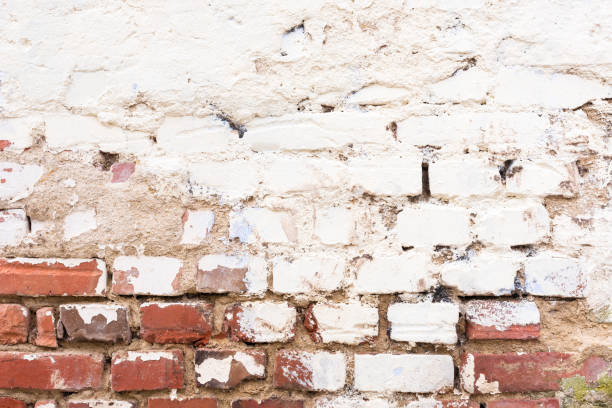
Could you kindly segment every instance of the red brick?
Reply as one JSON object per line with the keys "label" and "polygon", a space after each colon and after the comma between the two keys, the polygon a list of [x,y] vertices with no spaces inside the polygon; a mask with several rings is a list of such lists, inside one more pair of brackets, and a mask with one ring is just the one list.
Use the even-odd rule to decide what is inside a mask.
{"label": "red brick", "polygon": [[212,315],[213,305],[206,303],[145,303],[140,307],[141,315],[140,337],[151,343],[189,343],[198,342],[198,344],[205,344],[209,341],[212,330]]}
{"label": "red brick", "polygon": [[23,343],[27,342],[29,323],[29,310],[26,308],[18,304],[0,304],[0,344],[9,345]]}
{"label": "red brick", "polygon": [[341,353],[331,353],[322,351],[312,352],[285,350],[279,350],[276,355],[274,371],[274,386],[278,388],[317,391],[325,390],[328,391],[336,391],[344,387],[346,378],[346,363],[345,356]]}
{"label": "red brick", "polygon": [[207,387],[225,389],[234,387],[243,381],[253,379],[264,379],[265,375],[267,358],[265,351],[261,350],[237,350],[215,349],[197,349],[195,356],[195,362],[196,380],[198,384]]}
{"label": "red brick", "polygon": [[581,376],[585,377],[586,381],[590,383],[595,383],[602,375],[607,374],[608,376],[612,376],[612,362],[606,360],[601,357],[597,356],[590,356],[583,362],[579,371],[577,374]]}
{"label": "red brick", "polygon": [[125,162],[121,163],[114,163],[111,167],[112,176],[111,183],[119,183],[127,181],[132,174],[134,173],[135,169],[135,164],[131,162]]}
{"label": "red brick", "polygon": [[262,400],[261,402],[251,399],[249,400],[241,400],[233,401],[231,408],[303,408],[305,402],[297,400],[273,399]]}
{"label": "red brick", "polygon": [[461,373],[463,388],[471,393],[524,392],[555,391],[559,389],[561,379],[571,376],[576,370],[572,368],[571,355],[557,352],[540,352],[528,354],[509,353],[505,354],[465,354],[462,359]]}
{"label": "red brick", "polygon": [[84,389],[96,389],[101,387],[104,361],[102,354],[92,353],[87,354],[79,353],[36,353],[0,352],[0,388],[10,388],[49,390],[78,391]]}
{"label": "red brick", "polygon": [[213,398],[201,398],[179,399],[150,398],[149,398],[148,401],[148,408],[218,408],[217,399]]}
{"label": "red brick", "polygon": [[113,356],[111,369],[112,389],[117,392],[122,391],[150,390],[167,389],[180,389],[184,387],[183,372],[183,355],[181,351],[177,350],[169,350],[165,351],[146,351],[142,352],[128,351],[117,352]]}
{"label": "red brick", "polygon": [[44,307],[37,310],[36,314],[37,324],[37,332],[34,344],[38,346],[44,347],[57,348],[57,339],[55,327],[55,320],[52,307]]}
{"label": "red brick", "polygon": [[106,288],[106,268],[103,261],[95,259],[51,259],[1,258],[0,263],[0,295],[43,296],[104,296]]}
{"label": "red brick", "polygon": [[466,308],[466,331],[468,339],[514,339],[519,340],[538,339],[540,332],[540,315],[537,306],[534,302],[523,301],[519,302],[501,301],[475,300],[467,303]]}
{"label": "red brick", "polygon": [[560,408],[559,400],[555,398],[547,398],[549,399],[526,400],[522,399],[504,400],[491,401],[487,403],[487,408]]}
{"label": "red brick", "polygon": [[26,404],[23,401],[7,397],[0,397],[0,408],[26,408]]}

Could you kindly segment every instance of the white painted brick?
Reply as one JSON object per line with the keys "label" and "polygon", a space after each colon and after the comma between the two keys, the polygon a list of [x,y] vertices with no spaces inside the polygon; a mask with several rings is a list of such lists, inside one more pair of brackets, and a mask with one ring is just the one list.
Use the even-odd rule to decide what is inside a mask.
{"label": "white painted brick", "polygon": [[560,161],[548,159],[544,161],[531,161],[525,160],[515,161],[508,170],[509,176],[506,180],[506,191],[512,194],[519,195],[542,196],[555,196],[572,197],[576,194],[577,186],[576,180],[578,176],[576,167],[574,163],[564,163]]}
{"label": "white painted brick", "polygon": [[397,404],[391,400],[381,398],[377,398],[353,396],[344,396],[331,397],[326,397],[315,399],[314,408],[357,408],[355,407],[364,408],[398,408]]}
{"label": "white painted brick", "polygon": [[467,302],[465,309],[466,320],[471,323],[480,326],[494,329],[502,334],[513,326],[540,325],[540,314],[536,303],[524,300],[519,302],[484,300],[474,300]]}
{"label": "white painted brick", "polygon": [[324,256],[317,256],[301,257],[291,261],[280,257],[273,260],[273,290],[278,293],[291,294],[308,293],[320,291],[326,291],[330,292],[335,290],[340,289],[345,276],[345,262],[336,258],[327,258]]}
{"label": "white painted brick", "polygon": [[47,147],[53,151],[74,150],[74,151],[97,150],[113,153],[139,153],[146,152],[151,147],[152,142],[146,132],[127,131],[115,126],[105,126],[95,117],[72,115],[52,115],[45,117],[46,139]]}
{"label": "white painted brick", "polygon": [[183,234],[181,240],[181,244],[188,244],[197,245],[202,243],[210,232],[214,224],[214,212],[206,210],[186,210],[182,218],[183,226]]}
{"label": "white painted brick", "polygon": [[96,213],[94,209],[88,209],[90,210],[75,211],[66,216],[63,227],[64,235],[64,239],[68,240],[93,230],[97,229]]}
{"label": "white painted brick", "polygon": [[128,295],[134,294],[140,295],[175,296],[183,293],[180,287],[180,282],[183,264],[181,260],[173,258],[157,256],[120,256],[115,259],[113,266],[113,293]]}
{"label": "white painted brick", "polygon": [[0,246],[12,246],[19,245],[27,235],[28,231],[28,224],[25,211],[21,209],[12,209],[10,210],[4,210],[0,211]]}
{"label": "white painted brick", "polygon": [[359,188],[370,194],[396,196],[403,195],[416,196],[421,194],[422,188],[422,172],[421,168],[422,158],[422,154],[408,154],[399,158],[394,156],[388,157],[384,156],[380,157],[350,159],[348,162],[348,171],[350,179],[350,186]]}
{"label": "white painted brick", "polygon": [[108,88],[109,73],[105,71],[85,72],[80,72],[79,71],[71,73],[71,83],[66,94],[66,102],[67,106],[82,107],[94,106],[98,104],[100,99]]}
{"label": "white painted brick", "polygon": [[527,293],[539,296],[578,297],[582,297],[586,285],[583,267],[584,262],[579,259],[571,258],[556,253],[546,252],[527,258],[524,265],[525,281],[525,289]]}
{"label": "white painted brick", "polygon": [[313,335],[316,340],[325,343],[340,343],[354,345],[362,343],[378,336],[378,308],[354,301],[342,303],[317,303],[311,306],[307,313],[305,320],[309,321],[311,326],[309,329],[313,331]]}
{"label": "white painted brick", "polygon": [[535,244],[542,241],[549,235],[550,223],[548,213],[544,207],[538,203],[520,202],[507,203],[503,206],[497,206],[479,211],[476,220],[475,231],[480,241],[487,244],[506,246]]}
{"label": "white painted brick", "polygon": [[33,142],[32,135],[33,128],[37,120],[29,117],[24,118],[14,118],[0,119],[0,151],[7,151],[20,153],[25,149],[31,147]]}
{"label": "white painted brick", "polygon": [[607,247],[612,240],[612,207],[608,206],[604,208],[596,208],[592,213],[588,211],[582,214],[575,216],[570,216],[563,214],[556,216],[553,220],[553,234],[554,242],[558,245],[565,245],[569,242],[578,245],[583,245],[599,247]]}
{"label": "white painted brick", "polygon": [[179,117],[166,117],[160,128],[158,129],[156,138],[157,142],[157,146],[169,153],[177,153],[190,155],[210,152],[213,153],[227,150],[234,144],[238,143],[238,135],[234,132],[224,123],[220,120],[213,117],[206,117],[200,118],[192,116],[181,116]]}
{"label": "white painted brick", "polygon": [[261,301],[255,302],[244,302],[237,305],[233,306],[227,310],[225,316],[226,324],[230,322],[228,326],[232,327],[239,339],[255,343],[278,342],[286,342],[292,340],[295,335],[295,327],[297,315],[296,309],[285,302]]}
{"label": "white painted brick", "polygon": [[265,192],[270,192],[274,194],[282,194],[299,192],[316,191],[320,189],[333,188],[337,188],[345,183],[339,163],[333,161],[322,159],[313,159],[277,158],[267,157],[261,159],[265,164],[263,172],[263,182],[261,189]]}
{"label": "white painted brick", "polygon": [[468,69],[456,71],[453,76],[432,85],[429,89],[429,94],[427,100],[434,103],[445,103],[449,102],[456,103],[468,101],[480,102],[486,100],[487,93],[492,83],[492,76],[488,73],[476,67]]}
{"label": "white painted brick", "polygon": [[443,285],[455,288],[462,294],[467,296],[488,295],[499,296],[511,294],[515,287],[516,272],[520,269],[521,261],[520,257],[509,254],[508,255],[495,253],[483,252],[469,259],[456,261],[443,264],[440,268],[440,278]]}
{"label": "white painted brick", "polygon": [[426,302],[422,303],[395,303],[390,305],[387,314],[388,319],[391,331],[390,336],[391,340],[424,343],[430,343],[453,344],[457,342],[456,326],[459,318],[459,308],[456,304],[450,303],[437,303]]}
{"label": "white painted brick", "polygon": [[612,88],[598,81],[585,79],[575,75],[548,73],[538,70],[523,68],[507,68],[501,70],[497,76],[493,92],[494,101],[503,105],[522,106],[539,106],[549,108],[576,108],[593,99],[606,98],[612,96]]}
{"label": "white painted brick", "polygon": [[256,119],[248,123],[248,129],[244,139],[245,143],[249,144],[254,151],[308,150],[316,150],[341,147],[350,143],[377,144],[389,143],[393,141],[391,134],[386,130],[389,120],[375,113],[349,112],[334,112],[325,114],[313,113],[305,113],[260,119]]}
{"label": "white painted brick", "polygon": [[518,113],[458,113],[449,115],[431,116],[419,116],[411,117],[397,123],[397,134],[400,141],[407,144],[419,146],[434,146],[439,147],[443,150],[457,151],[462,153],[466,146],[472,146],[476,149],[479,144],[485,143],[494,147],[498,150],[508,144],[524,149],[530,146],[544,146],[548,136],[547,132],[550,127],[550,122],[545,115],[539,115],[535,113],[520,112]]}
{"label": "white painted brick", "polygon": [[29,196],[33,191],[35,185],[39,180],[43,173],[43,168],[36,165],[22,165],[17,163],[5,162],[0,162],[0,200],[15,201]]}
{"label": "white painted brick", "polygon": [[314,236],[325,244],[332,245],[336,244],[347,245],[353,243],[356,238],[357,218],[356,211],[339,207],[326,208],[316,209],[314,217]]}
{"label": "white painted brick", "polygon": [[346,382],[346,356],[342,353],[333,353],[321,351],[314,352],[283,350],[278,352],[275,365],[275,385],[285,388],[294,388],[303,389],[311,391],[336,391],[342,389]]}
{"label": "white painted brick", "polygon": [[435,392],[452,388],[454,379],[454,365],[451,356],[445,355],[393,354],[355,354],[355,370],[354,374],[355,388],[361,391],[388,392],[403,392],[424,393]]}
{"label": "white painted brick", "polygon": [[352,94],[346,99],[346,104],[351,105],[384,105],[390,103],[405,103],[412,94],[412,92],[405,88],[396,88],[377,85],[372,85],[363,88]]}
{"label": "white painted brick", "polygon": [[442,206],[427,204],[417,206],[404,208],[398,215],[395,230],[399,241],[402,245],[420,247],[432,247],[438,245],[451,245],[460,246],[469,244],[471,241],[469,230],[469,212],[466,208],[461,208],[448,205]]}
{"label": "white painted brick", "polygon": [[498,168],[489,161],[482,159],[477,159],[465,157],[459,160],[453,159],[447,159],[437,160],[429,164],[429,184],[432,197],[445,198],[479,196],[492,196],[498,193],[502,190],[501,179]]}
{"label": "white painted brick", "polygon": [[297,228],[294,219],[289,213],[271,210],[263,208],[246,208],[238,211],[230,213],[230,218],[229,239],[238,238],[241,242],[248,243],[260,242],[267,243],[285,243],[297,241]]}
{"label": "white painted brick", "polygon": [[436,285],[436,280],[433,275],[430,254],[416,251],[412,251],[394,256],[374,255],[369,259],[363,259],[356,272],[356,277],[352,290],[359,294],[381,294],[411,292],[424,292]]}
{"label": "white painted brick", "polygon": [[[196,197],[218,196],[222,201],[231,201],[246,198],[255,194],[259,185],[260,178],[258,165],[250,160],[242,160],[238,159],[230,162],[210,162],[194,164],[189,167],[189,188],[191,193]],[[228,180],[233,180],[229,184]]]}

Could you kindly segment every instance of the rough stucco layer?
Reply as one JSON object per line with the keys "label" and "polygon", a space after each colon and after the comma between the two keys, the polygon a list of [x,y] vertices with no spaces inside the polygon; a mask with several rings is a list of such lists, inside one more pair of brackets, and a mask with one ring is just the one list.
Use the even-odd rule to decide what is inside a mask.
{"label": "rough stucco layer", "polygon": [[364,0],[348,1],[25,1],[0,0],[0,367],[0,404],[66,408],[69,402],[101,407],[200,406],[337,408],[350,407],[587,406],[610,405],[612,317],[612,211],[610,205],[612,166],[612,9],[607,1]]}

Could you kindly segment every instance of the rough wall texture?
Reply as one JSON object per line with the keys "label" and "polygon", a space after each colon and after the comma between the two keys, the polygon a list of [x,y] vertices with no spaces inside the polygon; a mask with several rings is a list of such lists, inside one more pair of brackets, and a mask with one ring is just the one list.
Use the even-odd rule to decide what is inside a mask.
{"label": "rough wall texture", "polygon": [[608,1],[362,0],[314,1],[3,0],[0,13],[0,408],[79,408],[260,408],[612,407],[612,211],[610,204],[612,170],[612,10]]}

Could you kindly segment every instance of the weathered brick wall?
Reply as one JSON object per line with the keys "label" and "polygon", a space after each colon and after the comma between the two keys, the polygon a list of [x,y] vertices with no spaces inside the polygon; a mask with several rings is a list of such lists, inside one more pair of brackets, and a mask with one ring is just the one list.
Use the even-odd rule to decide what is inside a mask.
{"label": "weathered brick wall", "polygon": [[612,212],[610,205],[612,166],[612,9],[608,1],[362,0],[314,1],[19,0],[0,3],[0,408],[423,408],[612,407]]}

